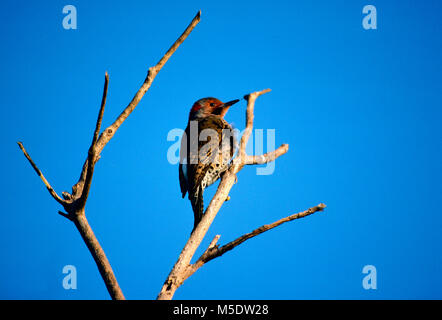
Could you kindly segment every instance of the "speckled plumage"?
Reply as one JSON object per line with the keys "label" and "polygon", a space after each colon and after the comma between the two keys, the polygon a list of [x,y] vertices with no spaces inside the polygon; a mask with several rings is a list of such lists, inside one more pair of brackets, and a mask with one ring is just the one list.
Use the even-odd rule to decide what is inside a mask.
{"label": "speckled plumage", "polygon": [[[211,185],[219,179],[223,172],[227,170],[235,150],[236,143],[232,128],[223,118],[229,107],[239,100],[235,100],[225,104],[214,98],[207,98],[197,101],[193,106],[189,117],[189,121],[181,142],[179,173],[180,186],[183,199],[187,192],[192,205],[194,216],[194,228],[197,226],[202,217],[204,209],[203,196],[204,189]],[[192,130],[197,131],[197,136]],[[192,125],[190,121],[194,121]]]}

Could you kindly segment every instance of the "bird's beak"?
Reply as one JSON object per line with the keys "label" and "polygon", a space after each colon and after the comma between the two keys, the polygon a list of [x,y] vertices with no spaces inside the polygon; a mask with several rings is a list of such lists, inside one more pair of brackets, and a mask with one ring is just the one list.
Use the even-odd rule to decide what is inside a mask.
{"label": "bird's beak", "polygon": [[233,105],[240,101],[239,99],[236,99],[231,101],[221,104],[223,105],[218,106],[220,107],[218,108],[228,108]]}

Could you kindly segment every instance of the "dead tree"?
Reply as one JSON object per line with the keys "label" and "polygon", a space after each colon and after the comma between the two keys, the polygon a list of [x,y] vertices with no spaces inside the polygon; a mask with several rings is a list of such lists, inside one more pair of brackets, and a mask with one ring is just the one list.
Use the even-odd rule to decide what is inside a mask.
{"label": "dead tree", "polygon": [[216,235],[204,253],[199,257],[195,263],[190,262],[209,228],[227,197],[237,178],[236,174],[243,169],[245,165],[252,165],[268,163],[274,160],[288,151],[288,145],[284,144],[274,151],[260,156],[250,156],[246,154],[245,149],[253,128],[254,110],[255,100],[261,95],[270,91],[270,88],[262,91],[252,93],[244,97],[248,103],[246,113],[246,128],[240,140],[239,150],[230,167],[223,175],[221,181],[215,194],[205,212],[201,221],[191,235],[173,268],[166,280],[157,298],[161,300],[167,300],[172,298],[177,288],[188,278],[207,262],[219,257],[249,239],[289,221],[303,217],[324,209],[326,205],[320,204],[303,212],[292,215],[256,229],[220,247],[217,245],[220,235]]}
{"label": "dead tree", "polygon": [[[107,96],[109,77],[106,71],[102,99],[90,147],[78,180],[72,187],[72,192],[62,192],[62,197],[59,196],[32,159],[21,142],[17,142],[20,148],[46,187],[50,194],[65,210],[57,213],[73,222],[93,257],[111,298],[117,300],[125,299],[114,274],[111,266],[104,252],[86,218],[85,208],[92,182],[95,166],[100,157],[102,151],[123,123],[136,107],[144,95],[149,89],[158,73],[169,59],[188,36],[200,21],[201,12],[198,12],[182,34],[174,43],[156,65],[150,68],[142,85],[128,105],[111,125],[101,131],[101,127]],[[239,152],[222,178],[216,193],[205,212],[203,218],[195,230],[191,235],[163,286],[157,298],[162,299],[171,299],[179,286],[196,271],[207,262],[222,255],[247,240],[286,222],[303,217],[324,209],[326,205],[320,204],[305,211],[287,217],[254,230],[220,247],[216,244],[220,236],[216,235],[207,249],[195,263],[191,263],[192,258],[225,200],[236,179],[236,174],[246,165],[263,164],[274,160],[288,151],[288,145],[284,144],[274,151],[260,156],[250,156],[245,154],[245,148],[253,127],[253,111],[256,98],[270,90],[269,89],[249,94],[245,98],[248,102],[246,117],[246,129],[241,138]]]}

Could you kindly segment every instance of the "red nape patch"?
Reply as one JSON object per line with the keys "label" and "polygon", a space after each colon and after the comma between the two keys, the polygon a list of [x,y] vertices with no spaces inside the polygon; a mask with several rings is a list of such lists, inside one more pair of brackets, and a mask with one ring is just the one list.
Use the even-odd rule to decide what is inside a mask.
{"label": "red nape patch", "polygon": [[191,112],[195,112],[199,110],[199,108],[200,110],[202,106],[198,103],[195,103],[192,108],[191,111]]}

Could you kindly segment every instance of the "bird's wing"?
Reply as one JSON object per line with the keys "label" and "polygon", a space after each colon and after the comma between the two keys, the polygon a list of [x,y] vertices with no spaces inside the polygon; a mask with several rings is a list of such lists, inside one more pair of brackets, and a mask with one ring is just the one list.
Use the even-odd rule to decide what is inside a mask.
{"label": "bird's wing", "polygon": [[183,199],[184,198],[188,190],[188,180],[187,159],[187,137],[186,130],[183,134],[181,141],[180,152],[179,176],[180,187],[182,195]]}
{"label": "bird's wing", "polygon": [[[213,115],[207,117],[200,121],[199,125],[200,137],[201,141],[199,141],[199,161],[206,164],[212,163],[219,160],[218,158],[220,149],[225,133],[222,129],[226,129],[227,122],[220,117],[221,116]],[[214,131],[210,131],[202,132],[207,129],[211,129]]]}
{"label": "bird's wing", "polygon": [[[189,170],[192,170],[194,185],[192,185],[192,191],[201,185],[203,180],[211,166],[214,164],[218,166],[217,163],[221,164],[225,161],[222,156],[220,147],[223,142],[223,140],[225,133],[222,129],[229,129],[230,127],[227,122],[217,115],[212,115],[200,120],[198,128],[199,134],[198,148],[199,152],[199,159],[198,164],[189,166]],[[205,135],[202,131],[206,129],[211,129],[215,131],[215,133],[212,132]]]}
{"label": "bird's wing", "polygon": [[[184,176],[185,171],[187,171],[187,191],[192,194],[196,193],[202,182],[207,172],[210,168],[210,164],[216,161],[223,165],[230,160],[233,155],[234,149],[234,141],[233,132],[226,140],[226,135],[227,131],[223,131],[223,129],[232,130],[232,127],[223,119],[219,116],[213,115],[200,120],[198,124],[198,141],[190,141],[189,136],[189,126],[186,130],[187,134],[187,148],[186,153],[188,162],[186,166],[182,165],[181,164],[180,175]],[[218,133],[214,135],[209,133],[205,137],[202,131],[206,129],[213,129]],[[199,149],[192,148],[191,143],[197,143]],[[227,143],[228,146],[222,146],[223,155],[220,151],[220,147],[222,143]],[[226,156],[225,150],[229,153]],[[182,142],[182,150],[183,148],[183,140]],[[186,195],[184,191],[182,195]]]}
{"label": "bird's wing", "polygon": [[187,171],[185,167],[184,169],[183,166],[186,167],[186,164],[184,164],[184,165],[180,163],[179,166],[179,179],[182,196],[184,198],[187,192],[187,184],[186,173],[182,171],[184,170]]}

